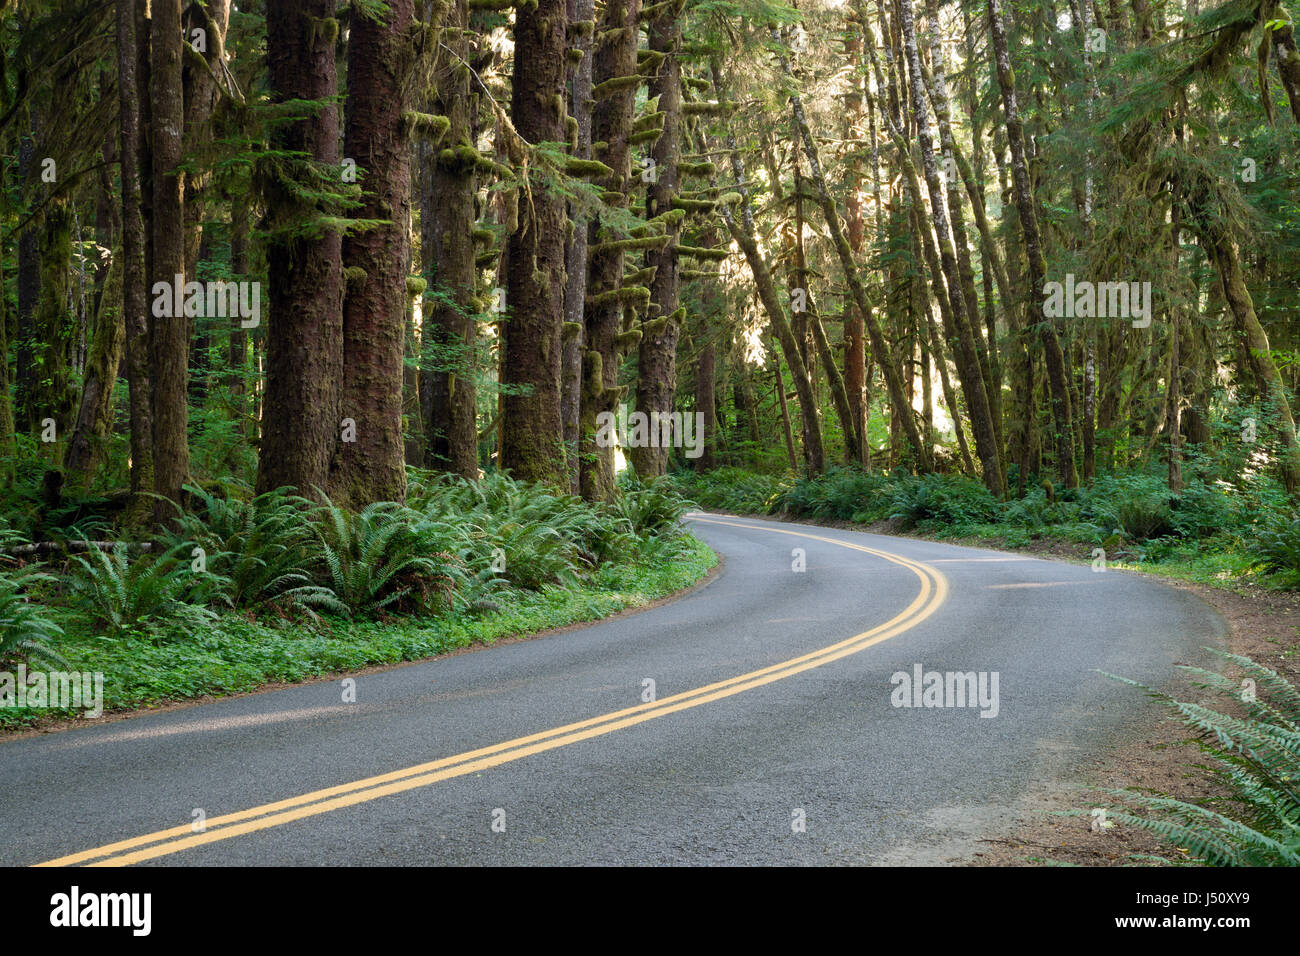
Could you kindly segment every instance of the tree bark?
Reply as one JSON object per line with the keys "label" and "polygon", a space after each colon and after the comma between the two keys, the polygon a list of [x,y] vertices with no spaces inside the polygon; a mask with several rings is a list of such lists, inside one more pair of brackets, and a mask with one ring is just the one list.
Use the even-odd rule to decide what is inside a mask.
{"label": "tree bark", "polygon": [[[535,180],[518,199],[518,227],[507,242],[507,318],[502,326],[501,383],[515,387],[502,398],[504,415],[501,426],[501,465],[520,480],[544,482],[561,489],[568,488],[560,400],[566,217],[563,199]],[[565,141],[564,85],[567,30],[565,0],[539,0],[536,6],[516,9],[514,74],[512,83],[511,110],[515,130],[528,144]]]}
{"label": "tree bark", "polygon": [[1045,269],[1032,187],[1029,178],[1023,127],[1019,112],[1004,18],[1001,9],[1001,0],[988,0],[990,39],[994,52],[997,76],[1004,108],[1007,139],[1010,148],[1015,200],[1021,224],[1029,267],[1031,314],[1037,316],[1044,352],[1051,397],[1052,412],[1056,431],[1056,467],[1062,482],[1067,488],[1078,487],[1078,478],[1074,457],[1068,378],[1064,356],[1055,326],[1042,312]]}
{"label": "tree bark", "polygon": [[[643,265],[656,269],[650,283],[650,312],[643,324],[639,343],[636,407],[647,414],[673,412],[676,388],[676,350],[686,310],[679,309],[680,275],[677,247],[681,220],[670,220],[666,228],[670,241],[661,248],[646,249]],[[682,98],[680,53],[681,39],[680,7],[674,2],[661,5],[649,23],[650,50],[665,55],[649,85],[648,97],[657,98],[658,110],[664,114],[662,134],[654,141],[651,151],[655,174],[647,190],[647,218],[654,218],[671,210],[680,187]],[[631,449],[631,459],[638,476],[652,478],[665,474],[671,449],[652,445]]]}
{"label": "tree bark", "polygon": [[477,275],[473,234],[475,219],[474,195],[476,184],[471,112],[470,74],[463,64],[470,52],[466,36],[456,34],[468,27],[468,11],[465,0],[458,0],[451,12],[447,43],[455,55],[443,58],[435,78],[433,112],[446,116],[450,124],[439,149],[430,143],[424,151],[426,184],[421,221],[421,245],[424,273],[431,289],[436,286],[439,295],[425,298],[422,314],[423,385],[429,397],[429,413],[426,423],[427,465],[473,480],[478,478],[476,362],[477,335],[475,290]]}
{"label": "tree bark", "polygon": [[[266,338],[266,374],[257,491],[261,493],[285,486],[313,499],[328,488],[331,457],[341,434],[340,389],[343,367],[341,238],[333,228],[307,235],[300,225],[320,214],[320,209],[300,208],[292,211],[300,219],[267,239],[269,320]],[[331,100],[337,94],[335,45],[337,28],[332,0],[267,0],[267,62],[272,101],[305,100],[319,102],[309,117],[283,126],[272,139],[278,149],[307,153],[322,169],[339,167],[337,108]]]}

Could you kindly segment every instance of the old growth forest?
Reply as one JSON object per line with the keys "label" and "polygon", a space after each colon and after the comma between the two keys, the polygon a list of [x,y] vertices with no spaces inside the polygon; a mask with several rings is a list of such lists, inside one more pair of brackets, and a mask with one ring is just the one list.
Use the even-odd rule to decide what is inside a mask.
{"label": "old growth forest", "polygon": [[[1286,591],[1300,583],[1300,63],[1291,0],[15,0],[0,3],[0,661],[105,671],[107,709],[129,709],[423,657],[646,605],[699,581],[718,559],[681,521],[693,509],[786,517],[1040,549],[1216,584]],[[0,728],[22,728],[43,719],[34,710],[3,708]]]}

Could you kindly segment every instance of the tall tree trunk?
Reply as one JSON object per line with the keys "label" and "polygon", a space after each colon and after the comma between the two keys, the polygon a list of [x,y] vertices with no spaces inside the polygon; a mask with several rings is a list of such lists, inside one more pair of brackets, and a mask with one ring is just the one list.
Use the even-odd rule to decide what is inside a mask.
{"label": "tall tree trunk", "polygon": [[717,467],[716,441],[717,421],[715,387],[716,365],[716,347],[712,338],[708,338],[701,349],[697,360],[695,374],[695,406],[697,411],[703,414],[703,428],[700,436],[701,454],[693,463],[696,470],[703,472]]}
{"label": "tall tree trunk", "polygon": [[[725,141],[736,190],[740,196],[740,221],[727,204],[719,206],[730,234],[742,252],[753,276],[757,293],[769,317],[773,330],[785,353],[786,362],[790,367],[799,401],[803,432],[803,455],[807,473],[814,476],[824,472],[826,465],[819,411],[809,371],[802,361],[800,347],[777,292],[767,263],[758,247],[752,210],[742,162],[733,134],[728,130]],[[716,61],[712,67],[714,87],[719,102],[726,102],[720,69]]]}
{"label": "tall tree trunk", "polygon": [[476,152],[472,134],[470,77],[463,64],[471,52],[464,31],[469,20],[466,0],[458,0],[450,15],[447,44],[455,54],[442,60],[435,78],[434,111],[450,120],[442,150],[430,146],[424,150],[426,191],[423,200],[421,243],[424,275],[440,294],[425,298],[422,313],[422,337],[426,363],[422,373],[429,400],[429,415],[426,424],[428,465],[473,480],[478,478],[477,426],[475,285],[477,277],[473,236]]}
{"label": "tall tree trunk", "polygon": [[123,354],[126,335],[122,305],[122,266],[118,255],[113,255],[99,301],[84,374],[80,405],[64,459],[64,469],[70,484],[83,490],[89,488],[99,467],[105,462],[113,421],[113,391]]}
{"label": "tall tree trunk", "polygon": [[[866,435],[868,414],[866,364],[865,323],[855,303],[851,302],[845,306],[843,338],[845,351],[843,378],[856,442],[846,450],[846,460],[869,468],[869,448]],[[861,31],[868,28],[864,13],[859,4],[848,17],[844,54],[853,67],[850,90],[845,98],[844,139],[850,140],[861,136],[864,111],[862,87],[865,80],[862,47]],[[860,193],[863,179],[861,159],[856,149],[849,164],[845,210],[849,245],[855,260],[860,256],[865,234],[864,221]],[[873,111],[870,123],[870,141],[873,152],[873,158],[877,158],[876,131]],[[873,181],[878,194],[878,169]]]}
{"label": "tall tree trunk", "polygon": [[354,9],[349,39],[345,151],[362,173],[362,203],[356,218],[383,220],[383,224],[344,237],[342,253],[347,282],[343,305],[343,373],[340,405],[342,418],[355,421],[355,441],[337,442],[330,472],[331,494],[336,502],[356,509],[376,501],[404,501],[406,488],[404,440],[402,430],[402,395],[405,316],[410,255],[407,222],[410,200],[410,152],[404,118],[409,94],[408,81],[414,54],[412,43],[413,0],[389,0],[386,12],[370,16]]}
{"label": "tall tree trunk", "polygon": [[[183,123],[182,53],[181,0],[154,0],[152,7],[151,50],[151,81],[153,193],[152,276],[151,290],[156,297],[165,288],[175,295],[175,284],[185,282],[184,174],[179,168],[182,161]],[[188,406],[187,397],[189,321],[184,313],[169,307],[162,316],[151,310],[151,356],[152,410],[155,493],[161,497],[154,505],[154,521],[160,525],[173,523],[177,516],[170,502],[182,503],[182,486],[190,474],[187,429]]]}
{"label": "tall tree trunk", "polygon": [[1272,358],[1268,338],[1258,319],[1250,293],[1245,284],[1237,242],[1230,237],[1220,236],[1218,240],[1206,243],[1206,251],[1218,274],[1224,296],[1234,323],[1234,332],[1244,347],[1247,366],[1261,396],[1271,407],[1281,444],[1278,465],[1285,488],[1292,499],[1300,503],[1300,445],[1297,441],[1296,427],[1286,387]]}
{"label": "tall tree trunk", "polygon": [[[564,200],[539,181],[530,183],[518,202],[518,228],[507,240],[507,316],[502,334],[501,382],[516,387],[504,396],[501,430],[501,465],[520,480],[545,482],[557,488],[568,488],[560,404],[566,216]],[[564,84],[567,30],[565,0],[539,0],[535,7],[522,6],[516,11],[514,76],[512,80],[511,111],[515,130],[528,144],[565,141]]]}
{"label": "tall tree trunk", "polygon": [[[946,281],[952,327],[947,329],[970,416],[978,456],[982,465],[984,483],[993,495],[1000,497],[1004,494],[1003,478],[996,431],[971,326],[978,314],[973,310],[975,296],[972,273],[967,282],[960,274],[953,236],[949,226],[925,101],[926,88],[922,77],[911,0],[899,0],[900,20],[909,70],[913,115],[919,141],[942,274]],[[946,112],[946,94],[935,98]],[[942,295],[941,284],[936,284],[936,295]],[[955,207],[960,212],[959,197]]]}
{"label": "tall tree trunk", "polygon": [[[268,238],[267,255],[270,318],[266,338],[266,373],[257,490],[259,494],[286,485],[311,498],[328,488],[331,457],[341,434],[340,389],[343,367],[341,237],[330,228],[308,237],[296,222]],[[274,103],[296,100],[321,101],[309,117],[281,127],[272,141],[278,149],[305,152],[323,168],[339,166],[335,43],[337,38],[336,4],[329,0],[267,0],[267,54],[269,81]],[[319,209],[295,209],[303,222],[321,214]]]}
{"label": "tall tree trunk", "polygon": [[130,423],[130,501],[126,522],[131,525],[141,524],[152,509],[146,496],[153,489],[152,397],[149,375],[149,311],[146,280],[147,233],[142,213],[142,190],[141,89],[138,70],[143,25],[142,0],[117,0],[116,22],[120,141],[122,306],[125,329],[125,357]]}
{"label": "tall tree trunk", "polygon": [[[562,349],[561,413],[570,493],[577,494],[581,492],[580,429],[583,376],[583,358],[586,347],[584,312],[588,275],[588,219],[571,202],[568,214],[573,224],[572,239],[566,250],[566,282],[564,300],[565,331]],[[592,145],[592,114],[594,7],[594,0],[566,0],[574,51],[580,54],[577,64],[569,64],[570,101],[569,110],[575,126],[570,153],[578,160],[590,160]]]}
{"label": "tall tree trunk", "polygon": [[[650,282],[651,306],[639,343],[636,407],[647,414],[673,412],[676,387],[676,349],[686,309],[679,308],[680,272],[677,249],[680,219],[666,220],[669,240],[664,247],[645,250],[644,265],[656,270]],[[681,42],[680,6],[674,1],[661,5],[649,23],[650,50],[665,55],[649,85],[649,97],[657,98],[658,110],[664,114],[662,131],[650,150],[655,175],[648,187],[647,216],[652,219],[670,211],[680,188],[682,97],[680,52]],[[631,449],[631,460],[639,477],[655,477],[665,474],[671,450],[652,444]]]}
{"label": "tall tree trunk", "polygon": [[[848,241],[844,234],[839,215],[828,189],[822,169],[817,145],[805,116],[800,96],[791,87],[789,98],[796,127],[809,163],[810,175],[816,188],[822,212],[854,302],[866,325],[873,354],[886,379],[891,400],[899,412],[898,419],[923,473],[933,469],[932,452],[927,442],[922,440],[906,396],[902,377],[890,357],[883,332],[871,309]],[[792,81],[788,63],[783,54],[779,59],[788,83]]]}
{"label": "tall tree trunk", "polygon": [[1055,326],[1042,312],[1045,270],[1033,191],[1029,178],[1023,127],[1019,112],[1001,0],[988,0],[990,38],[994,52],[997,76],[1004,108],[1007,139],[1010,148],[1015,200],[1021,224],[1029,267],[1031,315],[1037,318],[1044,350],[1056,436],[1056,467],[1063,484],[1068,488],[1078,487],[1078,477],[1075,465],[1067,371],[1064,356]]}
{"label": "tall tree trunk", "polygon": [[[622,292],[625,239],[599,219],[589,224],[589,269],[585,303],[585,340],[583,393],[580,414],[580,491],[587,500],[609,500],[615,495],[614,447],[597,444],[597,416],[613,414],[622,392],[618,386],[619,365],[630,342],[621,338],[624,303]],[[636,54],[640,0],[610,0],[605,5],[593,51],[594,110],[591,135],[594,142],[606,144],[595,157],[612,171],[598,180],[609,205],[627,207],[631,188],[630,138],[638,82]]]}

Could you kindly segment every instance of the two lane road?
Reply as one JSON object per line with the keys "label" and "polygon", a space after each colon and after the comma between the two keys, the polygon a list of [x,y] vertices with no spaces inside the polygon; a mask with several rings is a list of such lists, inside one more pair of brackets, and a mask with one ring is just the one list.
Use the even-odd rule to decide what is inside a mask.
{"label": "two lane road", "polygon": [[[802,525],[698,514],[691,525],[726,561],[710,583],[667,604],[580,629],[356,677],[355,702],[345,702],[339,681],[325,681],[0,744],[0,863],[81,865],[836,864],[942,862],[1005,828],[1032,789],[1067,782],[1071,766],[1114,745],[1151,705],[1139,692],[1097,674],[1098,669],[1161,685],[1175,663],[1196,661],[1225,634],[1222,620],[1196,598],[1144,577],[977,549]],[[892,674],[922,672],[983,674],[985,706],[901,707]]]}

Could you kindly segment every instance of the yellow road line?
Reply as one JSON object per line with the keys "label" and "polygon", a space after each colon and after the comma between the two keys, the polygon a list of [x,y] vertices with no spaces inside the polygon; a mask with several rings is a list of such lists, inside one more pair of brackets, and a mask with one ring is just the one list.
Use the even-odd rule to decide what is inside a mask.
{"label": "yellow road line", "polygon": [[483,748],[209,819],[204,832],[194,833],[190,825],[182,825],[46,861],[38,866],[63,866],[84,863],[95,866],[128,865],[175,853],[184,849],[249,833],[498,766],[528,756],[596,737],[659,717],[738,694],[819,666],[860,651],[914,627],[934,613],[947,597],[947,582],[941,573],[923,563],[868,547],[808,533],[693,516],[693,520],[816,540],[872,554],[911,570],[922,582],[921,591],[909,606],[889,621],[829,646],[777,664],[685,692]]}

